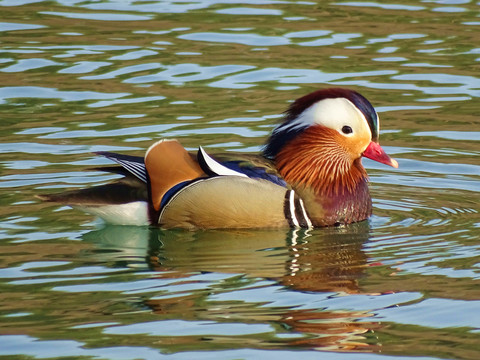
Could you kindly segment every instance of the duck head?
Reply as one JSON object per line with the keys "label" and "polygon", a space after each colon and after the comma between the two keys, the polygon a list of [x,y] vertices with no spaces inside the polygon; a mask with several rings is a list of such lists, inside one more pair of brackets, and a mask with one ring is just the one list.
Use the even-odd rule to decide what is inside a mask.
{"label": "duck head", "polygon": [[332,88],[313,92],[294,101],[285,113],[284,121],[273,131],[264,150],[264,155],[273,160],[285,180],[294,187],[307,187],[313,189],[316,194],[329,195],[340,195],[354,192],[360,183],[366,182],[367,176],[360,159],[365,157],[396,168],[399,164],[387,155],[378,143],[379,131],[379,119],[375,110],[368,100],[357,92],[348,89]]}

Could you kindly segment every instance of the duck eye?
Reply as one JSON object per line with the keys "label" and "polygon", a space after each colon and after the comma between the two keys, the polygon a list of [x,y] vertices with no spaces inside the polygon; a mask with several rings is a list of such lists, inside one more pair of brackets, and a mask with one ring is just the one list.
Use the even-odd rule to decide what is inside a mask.
{"label": "duck eye", "polygon": [[346,125],[341,128],[343,129],[341,129],[344,134],[351,134],[353,131],[351,127],[350,126],[346,126]]}

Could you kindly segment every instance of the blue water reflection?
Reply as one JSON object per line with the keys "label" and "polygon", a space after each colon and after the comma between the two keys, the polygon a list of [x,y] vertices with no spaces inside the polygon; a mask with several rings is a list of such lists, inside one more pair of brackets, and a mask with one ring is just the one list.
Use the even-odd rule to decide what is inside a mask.
{"label": "blue water reflection", "polygon": [[[478,110],[479,85],[478,4],[467,0],[443,0],[411,2],[334,1],[330,2],[258,0],[218,1],[75,1],[3,0],[0,53],[0,110],[1,122],[0,200],[0,357],[135,359],[319,359],[478,359],[480,253],[478,196],[480,189]],[[36,199],[37,194],[106,183],[119,176],[96,171],[96,167],[112,165],[91,152],[112,151],[141,156],[153,142],[163,137],[176,138],[191,151],[203,146],[211,153],[228,151],[258,152],[290,102],[309,91],[331,86],[349,86],[369,97],[381,116],[381,145],[400,162],[399,170],[364,160],[369,176],[375,216],[358,227],[297,232],[281,231],[188,232],[106,226],[90,216],[64,206],[46,204]]]}

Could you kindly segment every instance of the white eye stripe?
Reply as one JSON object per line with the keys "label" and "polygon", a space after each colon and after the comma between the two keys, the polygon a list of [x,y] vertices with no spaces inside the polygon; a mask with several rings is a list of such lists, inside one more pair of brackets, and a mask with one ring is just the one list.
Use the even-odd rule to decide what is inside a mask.
{"label": "white eye stripe", "polygon": [[286,132],[284,131],[300,130],[300,129],[308,127],[314,124],[314,122],[307,119],[308,115],[306,117],[306,114],[311,107],[310,108],[301,113],[297,118],[288,122],[283,123],[279,125],[274,129],[273,133]]}
{"label": "white eye stripe", "polygon": [[[298,130],[317,124],[336,130],[344,136],[352,136],[355,134],[367,132],[371,133],[370,128],[364,114],[350,101],[345,98],[327,98],[319,101],[300,113],[298,117],[290,121],[279,126],[275,132]],[[347,134],[341,130],[345,126],[349,126],[353,131]]]}
{"label": "white eye stripe", "polygon": [[350,126],[354,133],[359,132],[362,128],[369,127],[364,115],[355,105],[345,98],[336,98],[334,99],[327,99],[316,104],[316,113],[315,122],[336,130],[343,134],[342,129],[343,126]]}
{"label": "white eye stripe", "polygon": [[[284,134],[292,132],[299,132],[311,126],[318,124],[337,131],[341,136],[349,138],[355,136],[359,136],[364,139],[372,141],[372,131],[366,118],[362,111],[349,100],[345,98],[328,98],[319,101],[307,108],[296,117],[277,126],[273,133],[275,135],[283,133]],[[346,126],[351,127],[352,133],[346,133],[341,130]],[[378,116],[375,111],[376,121],[378,121]]]}

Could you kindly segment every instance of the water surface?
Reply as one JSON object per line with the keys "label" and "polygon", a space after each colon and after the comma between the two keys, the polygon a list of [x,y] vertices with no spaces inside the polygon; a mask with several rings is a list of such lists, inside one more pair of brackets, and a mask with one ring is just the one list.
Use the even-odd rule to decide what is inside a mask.
{"label": "water surface", "polygon": [[[480,95],[478,31],[480,25],[477,2],[464,0],[374,2],[248,1],[74,1],[0,0],[0,153],[0,298],[0,357],[7,359],[93,358],[98,359],[314,359],[478,359],[480,355],[480,186],[478,100]],[[380,144],[400,162],[397,170],[366,160],[375,212],[370,221],[339,229],[260,231],[167,231],[145,228],[105,226],[90,216],[65,207],[39,202],[34,195],[104,183],[115,176],[88,169],[109,163],[91,152],[105,150],[141,155],[151,143],[162,137],[177,138],[192,151],[202,144],[208,151],[257,152],[290,101],[311,91],[331,86],[351,87],[365,95],[378,110],[382,123]]]}

